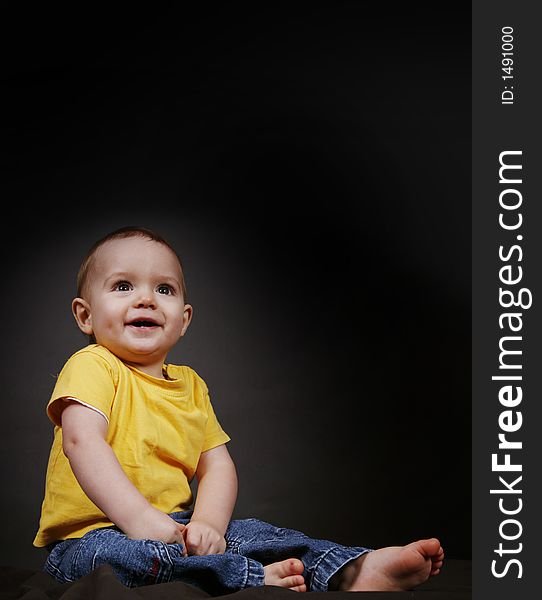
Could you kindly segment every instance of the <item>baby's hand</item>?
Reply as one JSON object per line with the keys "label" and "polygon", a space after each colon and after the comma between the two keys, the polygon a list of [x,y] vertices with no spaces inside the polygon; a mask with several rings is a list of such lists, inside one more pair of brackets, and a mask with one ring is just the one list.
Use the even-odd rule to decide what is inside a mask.
{"label": "baby's hand", "polygon": [[203,521],[196,521],[192,520],[186,527],[185,536],[186,547],[189,555],[198,555],[221,554],[225,552],[226,544],[224,537],[211,525]]}
{"label": "baby's hand", "polygon": [[175,521],[167,514],[149,505],[149,507],[140,514],[139,517],[132,527],[124,529],[124,533],[131,539],[147,539],[161,541],[170,544],[176,543],[184,545],[183,554],[187,555],[185,539],[186,531],[186,526]]}

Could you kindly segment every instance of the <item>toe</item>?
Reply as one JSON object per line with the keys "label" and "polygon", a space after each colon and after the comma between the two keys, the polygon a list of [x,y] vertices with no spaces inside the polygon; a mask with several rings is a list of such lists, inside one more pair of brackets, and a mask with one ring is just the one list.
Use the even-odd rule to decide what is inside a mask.
{"label": "toe", "polygon": [[304,585],[304,578],[300,575],[292,575],[282,579],[281,585],[290,589],[296,587]]}
{"label": "toe", "polygon": [[436,558],[441,553],[443,554],[442,548],[438,539],[434,538],[423,540],[421,542],[421,547],[423,551],[426,555],[428,557]]}
{"label": "toe", "polygon": [[290,574],[296,574],[300,575],[303,573],[304,569],[304,565],[301,560],[297,559],[288,559],[288,560],[284,562],[287,562],[287,572]]}

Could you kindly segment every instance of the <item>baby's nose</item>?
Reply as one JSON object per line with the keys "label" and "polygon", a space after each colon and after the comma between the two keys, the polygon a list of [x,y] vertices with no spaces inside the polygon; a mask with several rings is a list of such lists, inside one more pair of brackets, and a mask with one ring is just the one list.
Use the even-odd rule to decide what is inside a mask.
{"label": "baby's nose", "polygon": [[139,307],[154,307],[155,305],[155,301],[153,296],[147,293],[144,293],[140,295],[136,301],[136,306]]}

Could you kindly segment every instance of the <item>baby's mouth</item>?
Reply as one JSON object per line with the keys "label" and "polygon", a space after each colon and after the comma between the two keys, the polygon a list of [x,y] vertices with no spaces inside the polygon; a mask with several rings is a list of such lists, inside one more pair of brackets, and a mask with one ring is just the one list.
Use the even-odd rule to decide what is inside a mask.
{"label": "baby's mouth", "polygon": [[140,328],[147,328],[158,327],[158,324],[154,322],[145,320],[139,320],[128,323],[129,326]]}

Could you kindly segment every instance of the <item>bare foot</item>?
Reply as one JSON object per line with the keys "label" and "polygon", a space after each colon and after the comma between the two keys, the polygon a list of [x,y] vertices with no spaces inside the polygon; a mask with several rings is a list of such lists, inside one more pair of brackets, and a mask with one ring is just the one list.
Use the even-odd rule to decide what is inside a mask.
{"label": "bare foot", "polygon": [[274,563],[264,566],[265,575],[264,582],[265,585],[271,585],[288,588],[294,591],[305,592],[306,588],[302,574],[304,570],[304,564],[298,559],[291,559]]}
{"label": "bare foot", "polygon": [[444,552],[439,541],[435,538],[414,542],[405,546],[382,548],[365,554],[347,564],[330,580],[330,587],[344,591],[405,591],[423,583],[430,577],[438,574],[443,564]]}

